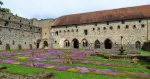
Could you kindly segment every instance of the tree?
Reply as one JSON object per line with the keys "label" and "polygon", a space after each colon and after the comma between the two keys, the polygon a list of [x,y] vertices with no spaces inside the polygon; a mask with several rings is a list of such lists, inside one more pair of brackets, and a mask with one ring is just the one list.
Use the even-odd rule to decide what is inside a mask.
{"label": "tree", "polygon": [[3,3],[4,2],[0,1],[0,5],[3,5]]}
{"label": "tree", "polygon": [[2,12],[13,14],[10,10],[11,9],[6,8],[2,8],[1,11],[4,11]]}

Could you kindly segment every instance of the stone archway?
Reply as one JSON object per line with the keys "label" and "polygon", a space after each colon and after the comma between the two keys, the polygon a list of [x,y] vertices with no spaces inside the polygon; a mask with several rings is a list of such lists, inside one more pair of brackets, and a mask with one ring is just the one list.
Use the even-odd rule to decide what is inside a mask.
{"label": "stone archway", "polygon": [[112,47],[112,41],[110,39],[106,39],[104,43],[105,45],[105,49],[111,49]]}
{"label": "stone archway", "polygon": [[94,44],[94,48],[96,49],[100,49],[100,44],[99,40],[96,40]]}
{"label": "stone archway", "polygon": [[6,44],[6,50],[10,50],[10,45],[8,44]]}
{"label": "stone archway", "polygon": [[64,42],[64,47],[69,47],[70,45],[69,39],[68,41],[67,38]]}
{"label": "stone archway", "polygon": [[85,39],[84,38],[81,42],[82,47],[87,47],[88,45],[88,41]]}
{"label": "stone archway", "polygon": [[141,42],[137,41],[136,41],[135,45],[135,49],[141,49]]}
{"label": "stone archway", "polygon": [[38,38],[36,48],[39,48],[41,40],[39,39]]}
{"label": "stone archway", "polygon": [[43,45],[44,49],[46,47],[48,47],[48,42],[46,41],[44,41]]}
{"label": "stone archway", "polygon": [[73,39],[72,42],[72,46],[73,48],[77,48],[78,50],[79,46],[79,41],[77,39]]}

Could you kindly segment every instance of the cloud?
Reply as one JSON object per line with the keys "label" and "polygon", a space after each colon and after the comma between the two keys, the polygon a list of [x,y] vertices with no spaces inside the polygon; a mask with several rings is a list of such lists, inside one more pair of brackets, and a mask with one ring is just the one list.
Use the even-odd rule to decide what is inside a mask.
{"label": "cloud", "polygon": [[18,15],[19,16],[24,17],[29,19],[34,18],[40,19],[53,18],[57,18],[61,16],[66,15],[80,13],[95,11],[104,10],[120,8],[125,7],[137,6],[150,4],[150,1],[148,0],[0,0],[5,4],[1,7],[9,8],[12,12],[13,13]]}

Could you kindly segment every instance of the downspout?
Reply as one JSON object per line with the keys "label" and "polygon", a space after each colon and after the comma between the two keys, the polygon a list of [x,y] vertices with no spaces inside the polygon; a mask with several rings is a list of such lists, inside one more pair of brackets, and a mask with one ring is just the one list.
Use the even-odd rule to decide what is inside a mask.
{"label": "downspout", "polygon": [[148,29],[149,31],[148,26],[148,16],[147,19],[147,41],[149,41],[149,40],[148,37],[149,39],[148,34]]}

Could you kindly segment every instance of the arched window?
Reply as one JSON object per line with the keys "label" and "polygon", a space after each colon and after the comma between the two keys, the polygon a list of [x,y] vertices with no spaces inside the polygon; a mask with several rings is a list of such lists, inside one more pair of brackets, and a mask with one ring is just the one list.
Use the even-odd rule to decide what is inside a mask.
{"label": "arched window", "polygon": [[82,45],[83,47],[87,47],[88,45],[88,41],[85,39],[82,40]]}
{"label": "arched window", "polygon": [[70,44],[69,40],[65,40],[64,43],[65,47],[69,47],[70,45]]}

